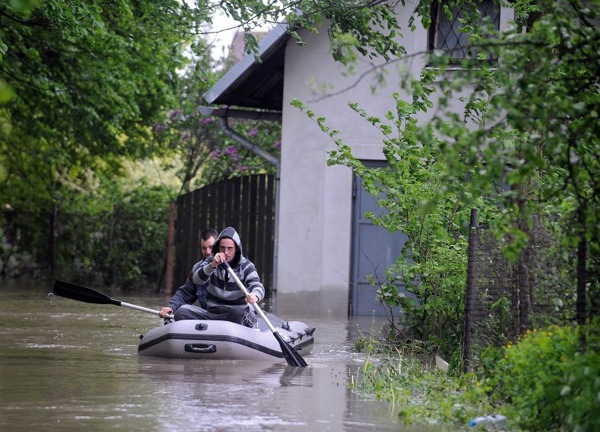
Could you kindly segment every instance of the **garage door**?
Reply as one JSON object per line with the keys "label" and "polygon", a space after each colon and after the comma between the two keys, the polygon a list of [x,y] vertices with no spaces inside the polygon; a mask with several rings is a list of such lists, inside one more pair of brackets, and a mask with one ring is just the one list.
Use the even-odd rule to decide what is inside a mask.
{"label": "garage door", "polygon": [[[361,185],[361,179],[355,176],[354,180],[353,226],[351,280],[349,307],[349,315],[373,315],[380,316],[385,315],[385,310],[376,300],[377,285],[371,285],[370,280],[386,281],[385,276],[386,270],[396,261],[407,238],[404,234],[397,232],[392,233],[382,227],[375,225],[365,217],[365,213],[372,212],[377,215],[381,215],[385,210],[377,206],[377,199],[365,191]],[[400,290],[405,288],[399,285]],[[394,312],[399,313],[399,309]]]}

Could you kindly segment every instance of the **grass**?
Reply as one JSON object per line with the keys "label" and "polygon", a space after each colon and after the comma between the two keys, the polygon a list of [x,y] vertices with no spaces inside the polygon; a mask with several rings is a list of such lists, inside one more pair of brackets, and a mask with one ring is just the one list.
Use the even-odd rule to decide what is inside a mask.
{"label": "grass", "polygon": [[481,355],[481,368],[474,373],[462,373],[451,368],[447,371],[436,368],[422,354],[417,345],[398,348],[370,336],[360,335],[355,344],[355,348],[368,354],[363,366],[351,380],[350,387],[355,391],[374,396],[378,399],[387,401],[405,424],[437,424],[453,430],[478,430],[467,426],[469,421],[475,417],[499,414],[506,416],[508,430],[596,432],[600,426],[600,316],[583,326],[553,326],[526,332],[519,340],[502,347],[488,347]]}
{"label": "grass", "polygon": [[452,431],[461,425],[467,425],[472,418],[490,414],[499,414],[498,410],[490,406],[488,399],[474,374],[466,374],[455,376],[439,369],[432,368],[420,358],[399,349],[395,354],[379,355],[370,354],[358,374],[352,378],[350,385],[353,390],[363,393],[373,395],[378,399],[388,401],[405,424],[435,424],[452,426]]}

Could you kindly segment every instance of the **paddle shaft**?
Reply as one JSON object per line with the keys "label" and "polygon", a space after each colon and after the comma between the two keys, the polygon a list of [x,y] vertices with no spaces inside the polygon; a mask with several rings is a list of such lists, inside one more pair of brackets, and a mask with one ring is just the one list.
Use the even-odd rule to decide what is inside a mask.
{"label": "paddle shaft", "polygon": [[[265,322],[280,345],[282,353],[287,363],[292,366],[301,367],[306,367],[307,363],[297,351],[287,342],[283,338],[279,332],[275,328],[259,306],[258,303],[252,303],[253,307]],[[249,292],[237,276],[226,260],[224,263],[227,272],[231,275],[238,286],[247,297]]]}
{"label": "paddle shaft", "polygon": [[[129,308],[148,313],[153,314],[158,316],[161,312],[156,310],[151,309],[141,306],[120,301],[120,306],[126,307]],[[164,317],[167,318],[172,319],[174,315],[170,314],[169,314]]]}
{"label": "paddle shaft", "polygon": [[[53,294],[78,301],[97,304],[110,304],[118,306],[121,306],[156,315],[161,313],[158,311],[141,306],[113,299],[107,295],[93,289],[68,282],[56,281],[53,290]],[[164,317],[173,320],[173,315],[169,314]]]}
{"label": "paddle shaft", "polygon": [[[233,278],[236,283],[240,289],[244,292],[245,296],[249,295],[248,291],[228,263],[227,263],[226,267],[227,271]],[[277,331],[265,314],[259,306],[258,303],[252,303],[253,306],[257,312],[265,322],[269,328],[273,333]]]}

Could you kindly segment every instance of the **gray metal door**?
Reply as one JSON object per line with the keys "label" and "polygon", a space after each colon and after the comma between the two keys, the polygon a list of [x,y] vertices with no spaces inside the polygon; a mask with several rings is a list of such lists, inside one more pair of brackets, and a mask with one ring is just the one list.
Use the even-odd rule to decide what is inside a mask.
{"label": "gray metal door", "polygon": [[[349,315],[385,316],[385,309],[376,301],[377,284],[371,285],[368,279],[375,279],[382,283],[386,282],[385,271],[396,261],[407,238],[404,234],[399,232],[391,233],[384,228],[373,224],[370,220],[365,217],[365,212],[372,212],[377,215],[381,215],[386,211],[377,205],[377,199],[363,189],[361,179],[355,176],[353,188],[354,192],[353,218],[352,258],[351,283],[349,305]],[[395,310],[395,316],[400,311]]]}

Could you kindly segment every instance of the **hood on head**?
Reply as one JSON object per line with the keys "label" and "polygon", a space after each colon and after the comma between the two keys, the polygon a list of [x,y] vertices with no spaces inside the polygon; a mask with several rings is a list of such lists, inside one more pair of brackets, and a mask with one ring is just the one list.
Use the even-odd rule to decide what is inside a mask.
{"label": "hood on head", "polygon": [[241,240],[236,230],[232,227],[227,227],[220,233],[213,246],[212,251],[213,256],[219,252],[219,248],[220,240],[224,238],[228,238],[234,241],[236,247],[236,251],[235,256],[230,264],[233,268],[238,265],[241,259],[242,253],[242,247]]}

